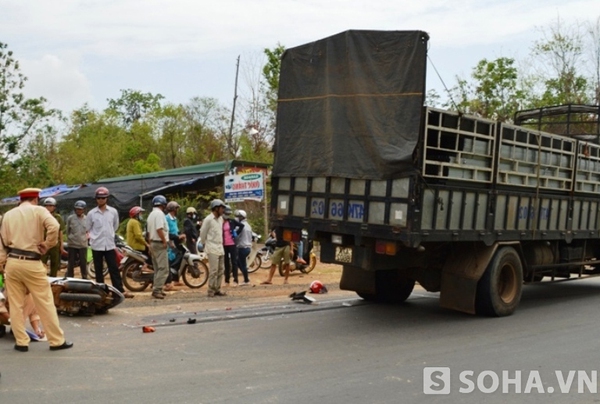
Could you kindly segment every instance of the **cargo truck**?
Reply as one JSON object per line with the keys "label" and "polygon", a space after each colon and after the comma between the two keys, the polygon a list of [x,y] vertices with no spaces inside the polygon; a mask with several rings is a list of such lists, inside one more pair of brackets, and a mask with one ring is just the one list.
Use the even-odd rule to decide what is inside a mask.
{"label": "cargo truck", "polygon": [[285,240],[299,241],[303,228],[320,246],[320,262],[343,265],[340,288],[353,291],[368,301],[401,302],[408,298],[417,282],[427,291],[440,292],[440,306],[465,312],[496,316],[512,315],[520,302],[523,284],[588,277],[600,274],[600,151],[598,140],[598,106],[571,106],[525,111],[514,118],[517,125],[424,106],[428,35],[421,31],[348,31],[287,50],[282,56],[272,179],[271,224],[282,228]]}

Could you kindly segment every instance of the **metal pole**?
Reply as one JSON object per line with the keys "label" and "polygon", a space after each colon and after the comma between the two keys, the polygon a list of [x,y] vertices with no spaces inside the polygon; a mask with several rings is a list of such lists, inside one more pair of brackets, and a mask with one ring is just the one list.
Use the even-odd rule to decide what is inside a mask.
{"label": "metal pole", "polygon": [[[229,158],[229,153],[234,154],[232,149],[233,145],[233,139],[232,137],[235,114],[236,102],[238,97],[237,94],[238,77],[239,73],[239,68],[240,56],[238,55],[236,67],[236,74],[235,81],[234,94],[232,112],[228,138],[228,156]],[[232,158],[236,157],[233,154]]]}

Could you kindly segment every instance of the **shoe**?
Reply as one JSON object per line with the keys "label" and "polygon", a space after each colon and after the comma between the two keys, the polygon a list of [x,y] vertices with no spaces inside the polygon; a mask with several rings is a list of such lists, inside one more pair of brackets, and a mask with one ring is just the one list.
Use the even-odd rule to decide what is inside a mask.
{"label": "shoe", "polygon": [[173,291],[174,289],[175,288],[171,285],[165,285],[164,288],[165,291]]}
{"label": "shoe", "polygon": [[73,343],[65,340],[65,341],[62,345],[56,346],[50,346],[50,350],[53,351],[67,349],[69,349],[73,347]]}
{"label": "shoe", "polygon": [[211,298],[214,297],[215,297],[215,293],[213,292],[208,292],[208,295],[207,296]]}
{"label": "shoe", "polygon": [[126,291],[124,292],[123,293],[124,297],[127,298],[133,298],[136,296],[133,293]]}
{"label": "shoe", "polygon": [[304,259],[300,258],[299,257],[296,261],[301,264],[304,265],[308,264],[307,263]]}
{"label": "shoe", "polygon": [[230,286],[230,282],[225,282],[223,286],[225,287],[229,287]]}
{"label": "shoe", "polygon": [[215,292],[214,295],[215,296],[227,296],[227,293],[225,292],[217,291],[219,292]]}
{"label": "shoe", "polygon": [[262,285],[272,285],[272,282],[268,281],[264,281],[264,282],[259,283]]}
{"label": "shoe", "polygon": [[240,288],[242,286],[249,286],[250,284],[249,280],[248,282],[244,282],[240,284]]}
{"label": "shoe", "polygon": [[159,292],[153,292],[151,296],[156,299],[165,299],[165,295],[163,293]]}
{"label": "shoe", "polygon": [[14,347],[15,350],[22,352],[28,352],[28,346],[19,345],[15,344]]}
{"label": "shoe", "polygon": [[232,287],[238,287],[238,282],[234,282],[232,285]]}

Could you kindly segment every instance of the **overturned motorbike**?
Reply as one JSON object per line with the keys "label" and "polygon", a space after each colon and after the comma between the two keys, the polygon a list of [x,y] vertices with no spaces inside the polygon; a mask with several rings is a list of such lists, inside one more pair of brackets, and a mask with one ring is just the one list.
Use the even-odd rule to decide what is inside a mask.
{"label": "overturned motorbike", "polygon": [[[183,243],[177,246],[178,253],[175,259],[169,263],[171,273],[179,276],[188,287],[193,288],[200,288],[207,282],[209,270],[204,262],[206,253],[192,254]],[[154,272],[151,266],[144,266],[148,259],[147,256],[127,246],[123,248],[124,257],[121,261],[120,269],[122,273],[123,282],[125,287],[131,291],[138,292],[145,290],[154,281]]]}
{"label": "overturned motorbike", "polygon": [[89,280],[63,277],[65,278],[48,277],[51,286],[54,302],[58,312],[73,315],[84,315],[103,314],[124,301],[124,295],[111,285],[104,284]]}

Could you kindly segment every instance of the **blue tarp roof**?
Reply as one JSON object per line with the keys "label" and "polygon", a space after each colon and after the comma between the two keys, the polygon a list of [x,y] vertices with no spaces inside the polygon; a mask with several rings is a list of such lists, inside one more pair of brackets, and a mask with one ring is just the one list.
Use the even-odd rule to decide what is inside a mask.
{"label": "blue tarp roof", "polygon": [[[59,195],[63,195],[74,191],[81,188],[82,185],[69,186],[65,184],[60,184],[52,187],[44,188],[40,194],[40,198],[54,197]],[[19,201],[19,196],[15,196],[9,197],[0,200],[0,205],[8,205],[17,204]]]}

